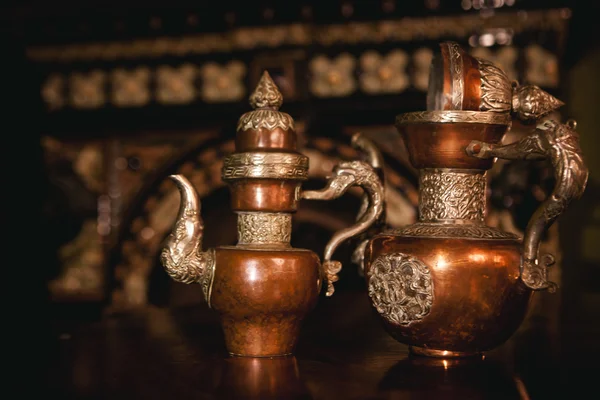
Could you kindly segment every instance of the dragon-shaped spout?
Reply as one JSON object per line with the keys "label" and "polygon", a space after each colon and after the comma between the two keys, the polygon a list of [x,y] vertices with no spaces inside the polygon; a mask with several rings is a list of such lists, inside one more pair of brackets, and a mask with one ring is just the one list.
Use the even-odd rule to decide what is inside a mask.
{"label": "dragon-shaped spout", "polygon": [[172,175],[168,177],[175,182],[181,197],[178,215],[172,231],[168,237],[161,253],[161,262],[166,271],[173,280],[184,283],[201,283],[206,300],[210,303],[210,291],[214,270],[214,249],[202,253],[203,223],[200,213],[200,201],[197,193],[189,181],[181,175]]}

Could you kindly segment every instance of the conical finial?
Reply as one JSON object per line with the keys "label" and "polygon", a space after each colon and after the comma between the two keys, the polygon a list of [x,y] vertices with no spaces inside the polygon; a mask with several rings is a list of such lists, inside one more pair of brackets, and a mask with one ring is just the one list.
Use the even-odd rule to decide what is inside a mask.
{"label": "conical finial", "polygon": [[553,111],[564,105],[564,103],[537,86],[533,85],[516,86],[513,90],[512,105],[513,113],[520,119],[524,121],[529,121],[536,120],[548,113]]}
{"label": "conical finial", "polygon": [[283,97],[281,93],[267,71],[265,70],[253,93],[251,94],[249,99],[251,106],[255,109],[265,109],[278,110],[283,101]]}

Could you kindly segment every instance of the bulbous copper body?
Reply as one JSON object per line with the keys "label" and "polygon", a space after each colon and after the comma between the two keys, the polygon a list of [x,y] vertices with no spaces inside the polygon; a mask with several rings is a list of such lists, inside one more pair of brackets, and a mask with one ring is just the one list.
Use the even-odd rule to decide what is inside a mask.
{"label": "bulbous copper body", "polygon": [[466,238],[458,239],[425,237],[421,238],[390,235],[384,233],[373,239],[369,244],[366,251],[365,273],[368,285],[372,261],[383,254],[398,253],[411,254],[429,267],[433,289],[433,302],[428,315],[421,320],[406,324],[399,324],[382,317],[385,328],[394,338],[403,343],[424,349],[450,352],[456,355],[469,355],[489,350],[503,343],[514,333],[524,319],[532,293],[520,280],[521,243],[517,240],[497,240]]}
{"label": "bulbous copper body", "polygon": [[[581,195],[587,180],[587,169],[583,163],[575,131],[572,126],[548,122],[520,141],[507,145],[499,145],[511,122],[509,113],[456,110],[415,112],[399,115],[395,122],[408,150],[411,162],[419,171],[419,221],[409,226],[380,233],[367,242],[364,257],[364,272],[370,298],[386,329],[398,341],[410,345],[413,353],[430,356],[457,357],[476,355],[500,345],[514,333],[523,321],[534,290],[553,289],[555,285],[547,280],[547,266],[537,254],[542,232],[557,218],[571,200]],[[557,184],[554,191],[533,215],[523,238],[485,225],[487,172],[497,157],[512,159],[550,159],[556,171]]]}
{"label": "bulbous copper body", "polygon": [[[238,244],[203,250],[202,241],[204,233],[199,196],[190,182],[182,175],[171,175],[181,195],[178,217],[161,253],[161,261],[166,271],[174,280],[185,283],[200,283],[206,302],[219,314],[227,350],[231,355],[250,357],[272,357],[292,354],[297,341],[302,321],[315,305],[324,279],[331,295],[341,264],[331,258],[340,243],[369,229],[379,218],[383,209],[383,186],[373,166],[363,161],[341,162],[334,169],[326,186],[320,190],[302,191],[301,185],[308,177],[309,159],[297,150],[297,140],[292,116],[278,110],[284,99],[266,70],[249,100],[254,109],[242,115],[238,122],[234,152],[224,158],[221,177],[231,190],[231,208],[237,215]],[[352,186],[363,187],[368,204],[354,225],[336,232],[326,246],[322,265],[316,253],[291,247],[292,219],[300,199],[329,200],[341,196]],[[353,146],[366,149],[374,147],[366,139],[355,135]]]}
{"label": "bulbous copper body", "polygon": [[218,247],[216,251],[216,264],[223,267],[216,268],[212,290],[211,306],[219,314],[228,352],[233,355],[258,356],[262,357],[291,354],[296,344],[302,320],[315,307],[321,288],[320,261],[317,255],[309,250],[297,249],[268,250],[244,249],[237,247]]}

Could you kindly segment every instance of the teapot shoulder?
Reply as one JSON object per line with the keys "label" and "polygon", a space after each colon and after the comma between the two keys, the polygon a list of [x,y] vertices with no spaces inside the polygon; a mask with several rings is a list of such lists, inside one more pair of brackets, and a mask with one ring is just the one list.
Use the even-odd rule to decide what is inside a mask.
{"label": "teapot shoulder", "polygon": [[382,232],[379,236],[394,236],[405,237],[428,238],[460,239],[475,240],[507,240],[520,242],[521,238],[515,234],[503,231],[497,228],[481,224],[453,224],[431,223],[418,222],[404,227],[386,230]]}

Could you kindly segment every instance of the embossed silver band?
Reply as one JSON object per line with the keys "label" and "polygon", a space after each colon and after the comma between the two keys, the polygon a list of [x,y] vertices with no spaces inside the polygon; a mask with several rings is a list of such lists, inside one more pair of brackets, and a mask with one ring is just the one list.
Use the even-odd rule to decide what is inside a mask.
{"label": "embossed silver band", "polygon": [[488,60],[477,58],[481,80],[480,90],[481,94],[480,111],[487,111],[505,113],[510,113],[512,105],[512,88],[510,80],[502,70]]}
{"label": "embossed silver band", "polygon": [[463,60],[460,51],[460,46],[453,42],[447,42],[448,49],[449,53],[450,69],[452,76],[452,106],[454,110],[462,110],[464,93]]}
{"label": "embossed silver band", "polygon": [[292,216],[288,213],[243,212],[238,212],[238,245],[289,245],[291,239],[292,223]]}
{"label": "embossed silver band", "polygon": [[478,111],[458,110],[444,110],[442,111],[422,111],[405,113],[401,114],[396,117],[396,125],[412,124],[417,123],[464,123],[487,124],[510,125],[512,120],[510,114]]}
{"label": "embossed silver band", "polygon": [[249,130],[256,130],[263,129],[272,130],[279,128],[285,131],[294,130],[294,120],[289,114],[282,112],[268,109],[266,110],[256,110],[245,113],[239,119],[237,127],[237,131],[242,132]]}
{"label": "embossed silver band", "polygon": [[287,179],[302,180],[306,180],[308,176],[309,158],[301,154],[266,152],[248,152],[233,154],[225,158],[223,163],[222,176],[222,180],[230,180],[252,178]]}
{"label": "embossed silver band", "polygon": [[511,233],[502,231],[496,228],[487,226],[483,224],[479,225],[467,224],[446,224],[434,223],[419,222],[403,227],[384,231],[383,234],[412,237],[456,238],[469,239],[512,240],[520,240],[520,237]]}
{"label": "embossed silver band", "polygon": [[466,223],[478,223],[483,222],[486,201],[485,197],[486,179],[483,171],[472,170],[432,169],[421,169],[419,180],[419,221],[442,221]]}

